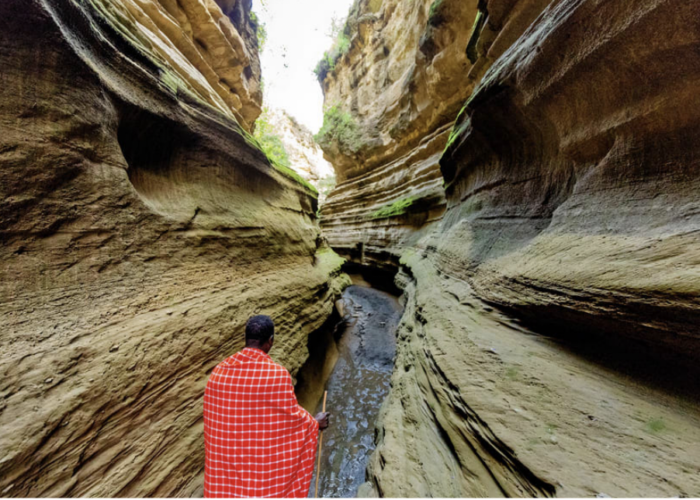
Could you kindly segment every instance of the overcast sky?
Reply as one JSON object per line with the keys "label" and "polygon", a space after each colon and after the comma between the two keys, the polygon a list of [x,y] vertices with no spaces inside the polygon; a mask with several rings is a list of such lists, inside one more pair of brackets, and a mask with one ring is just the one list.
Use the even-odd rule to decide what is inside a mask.
{"label": "overcast sky", "polygon": [[261,55],[262,73],[265,82],[264,95],[264,105],[284,109],[316,133],[322,124],[323,118],[323,95],[313,71],[317,63],[333,42],[329,35],[332,18],[345,18],[353,0],[253,0],[253,10],[266,25],[268,35],[266,45]]}

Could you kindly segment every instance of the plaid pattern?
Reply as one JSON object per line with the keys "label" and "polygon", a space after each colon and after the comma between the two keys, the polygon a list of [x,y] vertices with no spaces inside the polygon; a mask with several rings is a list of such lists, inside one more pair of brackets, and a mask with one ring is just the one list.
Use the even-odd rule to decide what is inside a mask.
{"label": "plaid pattern", "polygon": [[308,492],[313,471],[319,427],[317,421],[305,410],[298,405],[289,372],[259,349],[246,348],[221,363],[215,368],[207,383],[204,399],[204,422],[206,455],[204,496],[208,498],[223,497],[305,497]]}

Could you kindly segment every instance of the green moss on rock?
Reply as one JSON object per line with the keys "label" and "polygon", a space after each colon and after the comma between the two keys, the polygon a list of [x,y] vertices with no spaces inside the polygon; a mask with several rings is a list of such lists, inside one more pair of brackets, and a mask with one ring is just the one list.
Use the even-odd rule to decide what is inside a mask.
{"label": "green moss on rock", "polygon": [[480,35],[483,28],[486,17],[482,11],[478,11],[470,36],[466,52],[468,58],[472,64],[476,63],[478,57],[478,53],[477,48]]}
{"label": "green moss on rock", "polygon": [[408,197],[406,198],[402,198],[382,207],[371,215],[371,219],[381,219],[393,217],[400,215],[405,214],[411,206],[415,203],[416,199],[413,197]]}
{"label": "green moss on rock", "polygon": [[360,150],[362,143],[362,135],[358,124],[350,113],[341,109],[338,105],[333,105],[325,110],[323,126],[315,136],[315,138],[319,145],[325,149],[332,148],[334,144],[338,145],[339,149],[355,153]]}
{"label": "green moss on rock", "polygon": [[428,15],[428,26],[437,26],[443,22],[443,17],[441,13],[441,8],[445,0],[434,0],[430,7]]}

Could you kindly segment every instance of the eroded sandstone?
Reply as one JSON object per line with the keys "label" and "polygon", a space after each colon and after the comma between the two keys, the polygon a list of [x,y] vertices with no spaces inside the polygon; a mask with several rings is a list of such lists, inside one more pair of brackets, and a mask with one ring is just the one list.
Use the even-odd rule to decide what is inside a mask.
{"label": "eroded sandstone", "polygon": [[260,110],[252,26],[239,30],[249,2],[227,2],[228,19],[212,1],[9,0],[0,3],[0,17],[6,21],[0,31],[0,165],[0,254],[1,258],[0,313],[3,322],[0,401],[0,490],[4,496],[190,496],[201,492],[204,455],[202,432],[202,395],[209,371],[221,360],[243,346],[243,322],[255,312],[272,315],[279,330],[274,355],[295,374],[307,357],[307,336],[324,323],[345,280],[340,273],[341,259],[322,243],[316,221],[317,199],[312,192],[274,168],[247,132]]}
{"label": "eroded sandstone", "polygon": [[339,106],[361,129],[354,144],[328,143],[323,146],[341,181],[323,209],[323,227],[332,246],[358,264],[400,271],[396,282],[403,287],[406,310],[398,334],[398,354],[389,397],[383,408],[377,447],[362,494],[392,496],[583,496],[698,495],[699,449],[697,379],[700,247],[698,235],[697,94],[699,35],[696,5],[690,1],[508,1],[460,2],[448,0],[418,2],[358,1],[350,21],[354,30],[351,47],[323,81],[327,104]]}

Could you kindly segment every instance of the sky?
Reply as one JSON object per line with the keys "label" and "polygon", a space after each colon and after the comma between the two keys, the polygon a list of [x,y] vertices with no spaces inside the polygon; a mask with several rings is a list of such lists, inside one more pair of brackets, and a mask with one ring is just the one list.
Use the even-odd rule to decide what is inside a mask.
{"label": "sky", "polygon": [[253,10],[266,25],[267,33],[267,42],[261,55],[262,73],[264,81],[264,106],[283,109],[309,128],[315,134],[321,126],[323,119],[323,95],[319,84],[313,71],[324,52],[331,47],[333,40],[329,34],[333,18],[345,18],[353,0],[253,0]]}

